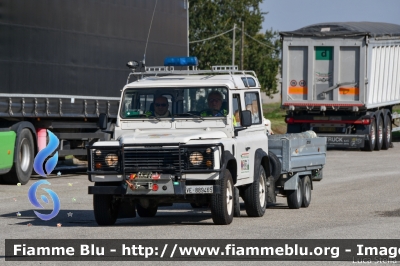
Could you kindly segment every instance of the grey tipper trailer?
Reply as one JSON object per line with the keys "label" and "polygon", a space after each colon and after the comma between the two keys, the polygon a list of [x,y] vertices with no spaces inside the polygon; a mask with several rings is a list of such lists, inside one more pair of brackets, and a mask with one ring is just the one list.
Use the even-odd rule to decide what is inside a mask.
{"label": "grey tipper trailer", "polygon": [[282,56],[282,105],[287,111],[286,121],[288,134],[312,130],[319,136],[326,136],[328,147],[355,148],[361,148],[368,151],[386,149],[391,147],[392,130],[400,130],[391,126],[398,114],[393,114],[393,106],[400,104],[400,25],[386,23],[368,22],[342,22],[338,23],[323,23],[312,25],[293,31],[280,33],[283,45]]}
{"label": "grey tipper trailer", "polygon": [[[311,201],[312,182],[322,180],[322,169],[326,162],[326,137],[317,137],[314,131],[307,131],[302,133],[292,134],[281,134],[268,136],[268,144],[269,154],[272,159],[272,173],[275,178],[275,188],[276,192],[287,196],[287,201],[289,208],[307,207]],[[274,154],[279,161],[274,161]]]}

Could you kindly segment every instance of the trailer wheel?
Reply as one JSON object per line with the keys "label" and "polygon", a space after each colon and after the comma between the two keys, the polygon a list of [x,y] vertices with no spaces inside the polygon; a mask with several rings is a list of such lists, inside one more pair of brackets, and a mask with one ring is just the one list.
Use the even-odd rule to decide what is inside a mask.
{"label": "trailer wheel", "polygon": [[305,176],[302,181],[302,193],[303,197],[301,207],[305,207],[305,208],[309,206],[311,201],[311,183],[310,178],[309,176]]}
{"label": "trailer wheel", "polygon": [[98,194],[94,194],[93,197],[93,206],[95,219],[98,225],[105,226],[111,225],[115,224],[115,223],[117,219],[120,203],[119,201],[115,199],[113,195]]}
{"label": "trailer wheel", "polygon": [[236,187],[234,187],[234,212],[233,216],[236,217],[240,217],[240,206],[239,189]]}
{"label": "trailer wheel", "polygon": [[290,209],[299,209],[302,205],[303,199],[302,186],[302,182],[300,179],[299,182],[297,184],[297,189],[295,190],[288,190],[287,193],[287,202]]}
{"label": "trailer wheel", "polygon": [[383,138],[382,149],[385,150],[389,149],[391,145],[392,139],[392,128],[391,117],[388,113],[385,117],[384,122],[383,134]]}
{"label": "trailer wheel", "polygon": [[139,216],[144,218],[149,217],[154,217],[156,214],[158,210],[158,206],[145,208],[139,203],[136,205],[137,212]]}
{"label": "trailer wheel", "polygon": [[32,135],[28,128],[23,128],[17,135],[15,148],[15,155],[14,155],[16,159],[11,170],[6,174],[3,177],[4,182],[10,184],[15,184],[20,183],[24,185],[28,182],[32,173],[34,156],[34,143]]}
{"label": "trailer wheel", "polygon": [[211,198],[211,209],[212,219],[215,224],[222,225],[226,225],[231,223],[233,219],[234,205],[234,188],[232,178],[230,171],[227,168],[224,172],[223,178],[218,181],[221,188],[221,194],[213,194]]}
{"label": "trailer wheel", "polygon": [[259,165],[258,169],[254,176],[254,180],[252,184],[246,188],[244,197],[246,212],[250,217],[261,217],[264,215],[267,203],[266,188],[266,176],[265,171],[262,165]]}
{"label": "trailer wheel", "polygon": [[384,124],[383,119],[381,115],[377,115],[377,120],[376,137],[376,143],[375,150],[380,151],[382,147],[383,143],[384,128]]}
{"label": "trailer wheel", "polygon": [[365,143],[365,147],[362,149],[365,151],[373,151],[376,143],[376,123],[373,119],[372,122],[370,126],[369,127],[369,141],[368,139]]}

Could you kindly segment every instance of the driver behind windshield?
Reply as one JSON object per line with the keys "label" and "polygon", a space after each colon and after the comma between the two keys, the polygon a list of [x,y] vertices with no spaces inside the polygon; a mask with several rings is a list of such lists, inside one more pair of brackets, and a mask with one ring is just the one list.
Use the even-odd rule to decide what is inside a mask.
{"label": "driver behind windshield", "polygon": [[170,111],[168,109],[169,106],[167,97],[162,96],[160,96],[156,98],[154,102],[154,112],[149,112],[148,115],[152,115],[156,117],[170,117],[171,115]]}
{"label": "driver behind windshield", "polygon": [[217,117],[222,116],[226,116],[227,114],[227,110],[223,108],[221,110],[223,98],[222,94],[218,91],[213,91],[208,94],[207,101],[209,109],[202,111],[200,115],[203,116],[213,116]]}

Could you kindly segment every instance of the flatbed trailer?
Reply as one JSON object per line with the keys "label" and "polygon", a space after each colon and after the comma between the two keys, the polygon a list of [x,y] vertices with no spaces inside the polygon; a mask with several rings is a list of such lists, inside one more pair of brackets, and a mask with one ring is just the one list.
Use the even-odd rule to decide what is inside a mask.
{"label": "flatbed trailer", "polygon": [[275,164],[273,168],[273,174],[277,177],[275,181],[275,189],[277,193],[287,196],[287,201],[290,208],[306,207],[310,204],[311,198],[312,182],[322,180],[322,169],[326,162],[326,137],[317,137],[315,133],[311,131],[306,132],[293,134],[280,134],[268,136],[268,140],[269,154],[273,153],[279,159],[279,163],[273,160],[271,161]]}

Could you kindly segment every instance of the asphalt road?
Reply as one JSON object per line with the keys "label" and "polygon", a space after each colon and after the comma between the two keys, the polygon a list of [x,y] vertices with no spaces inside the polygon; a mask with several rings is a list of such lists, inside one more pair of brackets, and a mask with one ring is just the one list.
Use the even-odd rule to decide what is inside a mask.
{"label": "asphalt road", "polygon": [[[210,210],[204,209],[193,210],[189,204],[177,204],[172,207],[160,208],[155,218],[135,218],[118,220],[114,227],[100,227],[95,223],[92,207],[92,196],[87,194],[87,187],[91,185],[84,173],[65,174],[61,172],[61,176],[53,176],[47,179],[52,185],[47,187],[56,192],[60,200],[61,210],[53,220],[41,221],[34,213],[35,208],[30,203],[27,196],[29,187],[39,179],[34,177],[27,185],[21,186],[0,185],[0,265],[4,262],[5,239],[400,239],[400,173],[399,168],[400,160],[400,143],[398,142],[388,151],[365,152],[349,150],[329,150],[327,154],[327,163],[324,169],[324,176],[322,182],[315,182],[310,207],[296,210],[287,209],[286,198],[279,197],[276,205],[268,208],[263,218],[248,218],[242,204],[241,218],[234,218],[233,224],[226,226],[217,226],[212,223]],[[100,265],[110,265],[155,264],[155,262],[95,262]],[[352,262],[301,262],[305,265],[348,264]],[[65,265],[78,264],[78,262],[42,262],[41,265]],[[38,265],[38,262],[6,262],[5,265]],[[181,262],[167,262],[166,265],[189,264]],[[233,263],[217,262],[208,264],[230,265]],[[81,262],[80,265],[90,265],[94,262]],[[292,265],[294,262],[286,262],[279,265]],[[265,262],[254,262],[249,264],[266,264]],[[205,265],[201,262],[191,262],[194,264]],[[277,264],[272,262],[267,264],[272,265]]]}

